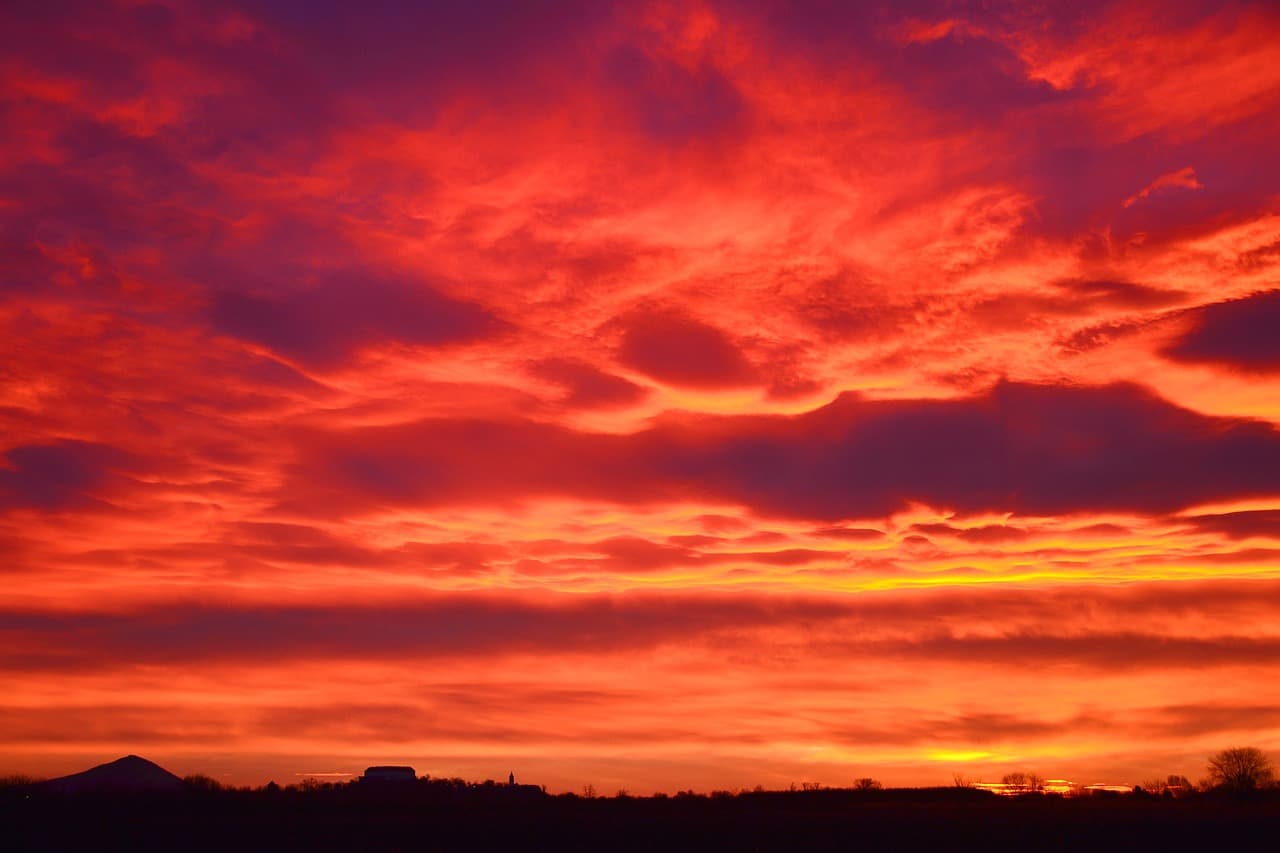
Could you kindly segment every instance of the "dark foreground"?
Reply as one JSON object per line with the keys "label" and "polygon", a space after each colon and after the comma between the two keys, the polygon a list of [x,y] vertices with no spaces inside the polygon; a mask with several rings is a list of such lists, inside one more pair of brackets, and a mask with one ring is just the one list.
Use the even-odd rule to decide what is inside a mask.
{"label": "dark foreground", "polygon": [[1245,799],[1204,795],[1176,800],[1156,797],[1064,798],[1041,796],[1002,798],[967,789],[769,792],[717,797],[591,799],[498,789],[442,794],[423,789],[382,790],[350,786],[324,789],[264,791],[187,791],[149,795],[65,794],[10,789],[0,792],[0,848],[8,850],[441,850],[866,850],[1184,850],[1280,850],[1280,798],[1260,795]]}

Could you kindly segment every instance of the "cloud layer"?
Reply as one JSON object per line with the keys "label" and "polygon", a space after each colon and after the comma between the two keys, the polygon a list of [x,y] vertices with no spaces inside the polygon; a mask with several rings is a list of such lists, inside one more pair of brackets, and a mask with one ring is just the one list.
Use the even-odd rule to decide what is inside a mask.
{"label": "cloud layer", "polygon": [[515,758],[554,787],[723,787],[872,775],[911,784],[1034,765],[1045,774],[1199,773],[1202,754],[1231,740],[1280,749],[1273,591],[1280,569],[1280,168],[1280,18],[1268,3],[1182,4],[1173,12],[1123,0],[1052,10],[925,2],[896,5],[712,1],[700,3],[463,4],[136,3],[16,4],[0,19],[0,550],[0,663],[10,686],[0,712],[10,771],[55,774],[131,751],[182,764],[215,753],[235,782],[289,775],[305,755],[349,771],[378,760],[411,762],[436,775],[501,775]]}

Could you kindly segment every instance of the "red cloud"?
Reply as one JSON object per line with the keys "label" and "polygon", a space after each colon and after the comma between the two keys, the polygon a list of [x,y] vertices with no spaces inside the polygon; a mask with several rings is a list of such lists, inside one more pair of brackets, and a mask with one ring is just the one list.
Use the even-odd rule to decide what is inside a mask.
{"label": "red cloud", "polygon": [[1146,198],[1156,191],[1167,188],[1203,189],[1204,185],[1199,182],[1192,167],[1186,167],[1175,171],[1162,175],[1134,195],[1129,197],[1122,202],[1122,207],[1130,207],[1135,203]]}
{"label": "red cloud", "polygon": [[1242,299],[1206,305],[1188,312],[1192,327],[1182,336],[1163,350],[1162,354],[1177,361],[1214,364],[1252,373],[1280,373],[1280,335],[1275,334],[1280,325],[1280,289],[1254,294]]}
{"label": "red cloud", "polygon": [[1260,421],[1209,418],[1172,405],[1135,386],[1076,388],[1004,384],[973,398],[945,401],[868,401],[846,396],[821,409],[794,417],[708,417],[657,426],[628,436],[594,434],[538,423],[430,421],[392,427],[298,436],[303,455],[280,499],[317,512],[385,506],[437,506],[554,496],[641,503],[690,497],[744,504],[762,513],[829,520],[878,516],[898,511],[913,501],[972,512],[1013,510],[1033,514],[1110,510],[1166,511],[1211,501],[1271,495],[1280,467],[1280,432]]}
{"label": "red cloud", "polygon": [[597,408],[621,407],[638,403],[648,394],[647,389],[621,377],[607,373],[593,366],[588,362],[562,358],[551,358],[532,364],[532,373],[566,388],[565,404],[572,407]]}
{"label": "red cloud", "polygon": [[667,384],[692,388],[714,389],[739,387],[758,383],[756,371],[729,335],[721,329],[672,311],[653,311],[641,310],[626,315],[617,322],[623,335],[618,354],[619,362]]}

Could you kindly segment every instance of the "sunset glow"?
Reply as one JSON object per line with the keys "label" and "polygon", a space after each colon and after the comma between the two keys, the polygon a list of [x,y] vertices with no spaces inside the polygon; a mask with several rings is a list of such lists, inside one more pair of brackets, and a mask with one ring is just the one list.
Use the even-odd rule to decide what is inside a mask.
{"label": "sunset glow", "polygon": [[953,772],[993,782],[1011,768],[1093,783],[1202,772],[1207,753],[1240,742],[1280,751],[1280,9],[1271,3],[941,3],[712,2],[446,3],[117,2],[5,4],[0,17],[0,735],[4,772],[56,776],[130,752],[239,785],[411,763],[423,775],[522,779],[558,790],[672,791],[877,778],[888,784],[950,784]]}

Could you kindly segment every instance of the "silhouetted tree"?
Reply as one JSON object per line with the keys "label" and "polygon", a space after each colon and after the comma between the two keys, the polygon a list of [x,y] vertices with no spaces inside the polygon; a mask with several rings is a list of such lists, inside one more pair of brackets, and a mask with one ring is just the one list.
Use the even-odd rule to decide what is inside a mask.
{"label": "silhouetted tree", "polygon": [[1170,796],[1182,796],[1194,790],[1194,785],[1184,776],[1177,774],[1170,774],[1163,778],[1153,778],[1142,782],[1139,786],[1147,792],[1152,794]]}
{"label": "silhouetted tree", "polygon": [[203,774],[192,774],[183,778],[183,781],[189,789],[194,790],[208,792],[219,791],[223,789],[223,785],[215,779]]}
{"label": "silhouetted tree", "polygon": [[1208,765],[1209,778],[1213,786],[1235,791],[1247,791],[1270,785],[1274,778],[1274,771],[1270,759],[1257,747],[1234,747],[1225,749],[1210,757]]}
{"label": "silhouetted tree", "polygon": [[873,778],[869,777],[863,777],[856,780],[854,784],[854,789],[859,791],[878,790],[882,788],[881,783]]}
{"label": "silhouetted tree", "polygon": [[1001,781],[1004,785],[1012,787],[1023,793],[1038,792],[1042,791],[1044,787],[1044,779],[1037,774],[1029,772],[1016,771],[1004,775]]}
{"label": "silhouetted tree", "polygon": [[21,774],[14,774],[0,777],[0,787],[23,787],[35,784],[40,781],[38,778]]}

